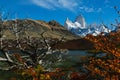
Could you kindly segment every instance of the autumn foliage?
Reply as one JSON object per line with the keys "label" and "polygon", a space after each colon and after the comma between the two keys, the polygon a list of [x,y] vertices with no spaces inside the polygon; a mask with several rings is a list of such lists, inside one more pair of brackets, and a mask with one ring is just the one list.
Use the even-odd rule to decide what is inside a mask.
{"label": "autumn foliage", "polygon": [[96,79],[105,80],[119,80],[120,78],[120,33],[119,31],[117,32],[112,32],[109,34],[105,36],[104,36],[101,34],[97,36],[95,36],[89,35],[85,37],[87,39],[94,43],[94,45],[96,49],[96,51],[100,51],[106,53],[106,56],[100,57],[101,58],[95,57],[91,57],[88,65],[85,65],[86,69],[87,69],[92,72],[91,77],[92,77]]}

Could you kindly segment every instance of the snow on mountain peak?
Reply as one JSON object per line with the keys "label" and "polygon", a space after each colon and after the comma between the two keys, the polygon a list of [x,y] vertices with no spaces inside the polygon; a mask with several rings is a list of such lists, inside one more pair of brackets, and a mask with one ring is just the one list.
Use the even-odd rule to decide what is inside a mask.
{"label": "snow on mountain peak", "polygon": [[82,27],[85,27],[86,25],[84,17],[82,15],[78,15],[80,16],[77,16],[75,22],[76,22],[80,23]]}
{"label": "snow on mountain peak", "polygon": [[77,17],[75,21],[76,22],[73,22],[67,18],[65,22],[65,27],[69,30],[73,29],[72,28],[76,29],[81,28],[81,29],[85,28],[86,25],[84,24],[86,24],[85,21],[85,19],[81,16],[83,15],[81,15]]}
{"label": "snow on mountain peak", "polygon": [[71,21],[67,18],[65,23],[65,27],[69,30],[73,29],[71,28],[76,28],[74,24],[75,23],[71,23],[73,22]]}
{"label": "snow on mountain peak", "polygon": [[86,36],[87,34],[91,34],[95,36],[101,33],[101,32],[106,33],[110,32],[110,31],[106,26],[102,24],[103,25],[99,25],[93,24],[88,26],[88,24],[87,26],[84,18],[82,15],[80,15],[76,17],[75,22],[73,22],[67,18],[65,22],[65,25],[63,26],[67,27],[65,28],[72,32],[76,34],[77,35],[82,36]]}

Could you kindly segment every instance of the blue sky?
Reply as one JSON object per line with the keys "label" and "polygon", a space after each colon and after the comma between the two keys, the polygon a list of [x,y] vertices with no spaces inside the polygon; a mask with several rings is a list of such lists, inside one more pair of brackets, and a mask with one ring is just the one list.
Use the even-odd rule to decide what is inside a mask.
{"label": "blue sky", "polygon": [[71,20],[74,21],[76,16],[80,14],[82,14],[84,16],[87,23],[88,24],[95,23],[99,23],[103,21],[106,24],[114,23],[116,18],[118,18],[118,16],[113,7],[116,6],[118,6],[120,10],[119,4],[120,6],[120,0],[0,0],[0,6],[3,6],[5,10],[11,13],[12,15],[13,13],[12,18],[16,17],[15,16],[14,14],[17,14],[17,17],[20,18],[28,18],[28,17],[33,19],[42,20],[46,21],[55,20],[64,25],[64,23],[67,17]]}

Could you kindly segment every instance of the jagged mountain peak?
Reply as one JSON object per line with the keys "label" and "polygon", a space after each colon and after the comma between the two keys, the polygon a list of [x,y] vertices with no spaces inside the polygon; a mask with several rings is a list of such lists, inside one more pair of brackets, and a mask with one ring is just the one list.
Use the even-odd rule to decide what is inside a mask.
{"label": "jagged mountain peak", "polygon": [[68,17],[67,17],[66,21],[70,21]]}
{"label": "jagged mountain peak", "polygon": [[70,21],[68,18],[66,19],[65,24],[64,26],[70,31],[77,35],[84,36],[88,35],[86,34],[91,34],[95,36],[101,33],[101,32],[106,33],[110,32],[110,30],[104,25],[103,24],[99,25],[94,24],[88,25],[86,25],[86,22],[84,17],[80,14],[81,15],[79,15],[76,17],[75,22]]}
{"label": "jagged mountain peak", "polygon": [[75,20],[75,22],[77,22],[81,24],[81,27],[86,27],[86,23],[84,18],[81,14],[77,16]]}
{"label": "jagged mountain peak", "polygon": [[74,28],[75,29],[81,28],[85,28],[86,27],[86,23],[84,17],[83,19],[82,15],[80,15],[76,17],[75,22],[73,22],[70,20],[69,20],[68,16],[65,22],[65,27],[69,30],[70,30]]}

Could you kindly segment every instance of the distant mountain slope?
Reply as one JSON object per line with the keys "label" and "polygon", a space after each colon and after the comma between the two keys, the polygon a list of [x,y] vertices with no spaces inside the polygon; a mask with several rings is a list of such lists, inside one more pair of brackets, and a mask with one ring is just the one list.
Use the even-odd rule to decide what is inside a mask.
{"label": "distant mountain slope", "polygon": [[63,37],[68,40],[70,40],[78,38],[80,38],[64,28],[63,26],[58,23],[59,22],[53,21],[47,22],[39,20],[30,20],[32,19],[21,20],[17,19],[19,20],[10,20],[4,21],[3,25],[4,29],[3,34],[4,32],[4,37],[8,39],[15,39],[16,37],[15,38],[15,33],[17,32],[20,38],[31,36],[29,37],[41,37],[40,34],[44,32],[45,32],[44,35],[44,37],[53,38],[57,38],[59,39]]}
{"label": "distant mountain slope", "polygon": [[82,38],[80,39],[72,40],[66,41],[68,42],[63,42],[59,44],[57,44],[54,46],[52,47],[55,48],[60,49],[64,49],[77,50],[94,50],[95,48],[94,49],[94,44],[90,41],[86,39]]}

